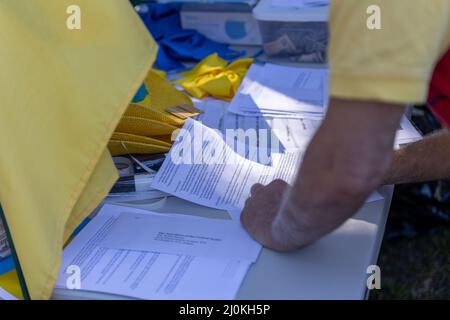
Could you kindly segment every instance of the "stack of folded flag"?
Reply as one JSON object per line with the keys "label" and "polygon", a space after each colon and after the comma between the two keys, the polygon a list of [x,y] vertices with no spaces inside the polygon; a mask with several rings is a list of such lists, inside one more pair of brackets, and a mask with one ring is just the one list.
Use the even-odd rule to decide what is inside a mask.
{"label": "stack of folded flag", "polygon": [[137,96],[129,106],[117,127],[108,145],[110,151],[113,156],[128,154],[158,154],[168,152],[172,144],[172,136],[175,130],[183,126],[185,118],[172,111],[180,106],[191,110],[195,110],[191,99],[184,93],[174,88],[172,84],[162,77],[158,71],[151,70],[144,81],[143,88],[140,89]]}

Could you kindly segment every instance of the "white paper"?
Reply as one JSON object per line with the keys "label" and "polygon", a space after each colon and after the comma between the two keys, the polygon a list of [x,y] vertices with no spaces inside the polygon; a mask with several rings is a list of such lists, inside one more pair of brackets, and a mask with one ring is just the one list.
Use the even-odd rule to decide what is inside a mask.
{"label": "white paper", "polygon": [[[228,111],[229,103],[211,98],[200,100],[194,99],[195,106],[204,112],[199,115],[195,119],[211,129],[218,129],[224,136],[227,130],[254,130],[259,133],[255,143],[250,144],[250,141],[242,139],[238,142],[245,144],[247,148],[254,147],[259,147],[267,141],[267,155],[271,155],[272,152],[279,153],[287,152],[298,150],[305,150],[308,143],[321,124],[321,120],[296,118],[270,117],[265,115],[249,116],[233,113]],[[263,164],[270,165],[270,163],[265,163],[259,158],[251,160]],[[235,151],[238,152],[236,142],[229,146]],[[245,158],[249,159],[246,153]]]}
{"label": "white paper", "polygon": [[0,300],[18,300],[18,299],[2,288],[0,286]]}
{"label": "white paper", "polygon": [[[281,153],[272,153],[271,166],[267,166],[251,161],[236,154],[222,139],[215,131],[194,120],[188,120],[183,128],[186,135],[180,134],[154,180],[152,187],[186,200],[202,205],[218,209],[226,210],[232,213],[238,212],[244,208],[245,202],[249,197],[251,187],[257,183],[265,185],[276,179],[281,179],[291,184],[295,178],[298,166],[303,155],[301,151]],[[178,163],[174,160],[182,145],[189,139],[193,140],[186,144],[189,148],[187,153],[192,157],[192,163]],[[209,163],[209,150],[201,147],[206,145],[214,147],[221,152],[220,157],[224,161],[217,163]],[[382,198],[378,193],[374,193],[367,201],[375,201]]]}
{"label": "white paper", "polygon": [[112,227],[111,231],[100,244],[103,247],[114,249],[122,249],[138,251],[155,252],[174,254],[181,254],[199,257],[218,258],[223,259],[256,262],[262,246],[251,238],[238,221],[184,216],[179,215],[171,216],[160,214],[152,214],[144,213],[140,210],[127,209],[119,207],[113,208],[108,209],[122,212]]}
{"label": "white paper", "polygon": [[140,299],[233,299],[237,292],[250,265],[248,261],[240,261],[200,257],[180,254],[165,254],[157,252],[143,252],[128,250],[103,248],[99,245],[112,231],[112,227],[120,215],[120,211],[111,210],[107,208],[99,213],[77,236],[67,247],[63,253],[62,264],[56,286],[58,288],[67,289],[73,275],[69,266],[77,266],[81,272],[80,290],[106,293]]}
{"label": "white paper", "polygon": [[[227,145],[235,151],[239,152],[238,148],[243,147],[246,151],[242,156],[253,161],[264,164],[271,164],[269,163],[264,163],[264,159],[260,158],[259,155],[264,152],[269,157],[274,147],[279,149],[285,147],[280,144],[278,137],[271,131],[271,119],[267,119],[263,117],[248,117],[232,113],[228,111],[229,102],[218,100],[211,98],[207,98],[202,100],[194,100],[196,107],[203,111],[200,115],[195,118],[199,122],[208,127],[215,130],[219,130],[224,137],[227,133],[227,131],[231,131],[235,133],[240,130],[244,133],[252,130],[256,133],[256,138],[251,141],[245,138],[245,133],[242,137],[238,136]],[[256,155],[256,158],[250,159],[252,153]],[[260,148],[259,152],[254,152],[254,148]]]}
{"label": "white paper", "polygon": [[319,128],[322,122],[321,120],[312,119],[292,118],[272,118],[271,127],[281,146],[287,151],[302,150],[306,150],[307,147],[311,139]]}
{"label": "white paper", "polygon": [[316,119],[322,117],[326,110],[328,102],[328,69],[310,69],[276,65],[272,64],[265,64],[263,67],[254,63],[248,71],[237,93],[231,102],[229,110],[234,113],[250,116],[263,115],[275,117],[306,118]]}
{"label": "white paper", "polygon": [[395,147],[398,148],[402,146],[419,140],[422,139],[422,135],[418,132],[408,119],[405,116],[401,118],[400,127],[396,134],[395,143]]}
{"label": "white paper", "polygon": [[[185,135],[180,134],[155,178],[152,187],[192,202],[213,208],[231,211],[243,208],[246,200],[250,194],[250,189],[256,182],[265,185],[276,179],[283,179],[289,183],[294,178],[298,163],[302,155],[300,151],[281,154],[271,154],[271,166],[263,165],[247,159],[239,155],[224,142],[221,136],[211,129],[194,120],[188,120],[183,128]],[[186,161],[180,163],[174,161],[184,145],[189,148],[187,154],[193,158],[191,164]],[[211,161],[209,146],[219,155],[215,157],[217,161]],[[252,149],[251,152],[257,152],[257,149]],[[254,154],[249,158],[257,158]]]}

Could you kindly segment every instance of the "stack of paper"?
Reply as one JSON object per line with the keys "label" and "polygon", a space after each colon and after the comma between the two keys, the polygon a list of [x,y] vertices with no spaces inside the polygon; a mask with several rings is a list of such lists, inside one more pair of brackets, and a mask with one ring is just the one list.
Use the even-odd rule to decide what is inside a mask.
{"label": "stack of paper", "polygon": [[[195,106],[204,112],[195,118],[199,122],[212,129],[220,131],[223,136],[226,136],[228,130],[238,132],[247,133],[247,136],[239,137],[241,142],[250,148],[251,146],[261,148],[266,144],[267,155],[271,155],[272,152],[277,153],[291,152],[297,150],[305,150],[311,138],[320,126],[322,119],[310,119],[279,117],[270,117],[265,115],[251,116],[245,116],[240,114],[229,112],[229,102],[208,98],[203,100],[194,100]],[[244,157],[259,163],[268,165],[264,158],[258,157],[264,150],[259,150],[257,159],[251,159],[247,153]],[[251,136],[252,132],[257,133],[256,137],[253,142],[245,138]],[[238,153],[237,144],[233,143],[230,147]]]}
{"label": "stack of paper", "polygon": [[234,113],[249,116],[258,116],[262,115],[274,117],[305,118],[319,119],[323,117],[328,103],[328,69],[314,69],[300,68],[270,64],[266,64],[262,66],[254,64],[249,70],[240,87],[239,91],[231,102],[229,110]]}
{"label": "stack of paper", "polygon": [[105,205],[95,217],[64,250],[63,261],[56,287],[62,297],[70,295],[70,289],[102,293],[140,299],[232,299],[236,294],[250,266],[258,257],[261,246],[249,237],[238,221],[202,218],[175,214],[163,214],[115,205]]}
{"label": "stack of paper", "polygon": [[[221,100],[211,99],[206,99],[195,101],[197,107],[204,112],[195,119],[211,129],[219,130],[224,136],[228,130],[243,130],[244,132],[255,131],[259,133],[255,141],[254,146],[260,146],[267,142],[270,149],[267,154],[270,155],[272,151],[280,153],[291,152],[297,150],[305,150],[310,141],[322,123],[322,118],[313,119],[303,118],[271,117],[264,115],[253,116],[251,117],[235,113],[229,112],[229,103]],[[401,146],[421,139],[422,136],[407,118],[403,117],[396,135],[395,146],[397,148]],[[246,158],[262,164],[270,164],[263,161],[265,159],[250,159],[247,154]],[[242,142],[250,146],[250,141],[246,140]],[[230,145],[237,152],[236,144]]]}
{"label": "stack of paper", "polygon": [[395,148],[399,148],[407,144],[420,140],[422,136],[416,129],[408,119],[404,116],[401,120],[399,129],[397,130],[395,142]]}

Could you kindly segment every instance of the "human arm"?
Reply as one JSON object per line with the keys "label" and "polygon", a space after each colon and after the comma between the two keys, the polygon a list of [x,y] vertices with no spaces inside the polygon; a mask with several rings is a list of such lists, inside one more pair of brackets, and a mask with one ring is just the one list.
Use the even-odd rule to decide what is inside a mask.
{"label": "human arm", "polygon": [[331,101],[326,118],[307,150],[299,176],[292,187],[281,181],[276,181],[265,187],[259,185],[252,187],[252,194],[242,213],[242,222],[252,236],[266,246],[280,250],[292,250],[308,244],[337,227],[359,209],[368,195],[382,182],[390,164],[392,153],[392,145],[403,105],[424,102],[427,95],[429,80],[435,63],[450,44],[450,35],[448,31],[449,3],[445,0],[377,1],[382,18],[382,29],[372,30],[366,27],[367,9],[374,2],[369,0],[331,1],[329,25],[330,34],[329,55]]}
{"label": "human arm", "polygon": [[385,176],[382,184],[391,184],[414,183],[438,180],[443,179],[450,179],[450,133],[446,128],[436,133],[427,136],[422,140],[408,145],[394,152],[392,164]]}
{"label": "human arm", "polygon": [[403,106],[376,102],[332,99],[328,112],[322,125],[312,140],[306,152],[297,177],[292,187],[277,181],[265,187],[255,186],[252,191],[252,197],[248,200],[241,216],[241,220],[244,226],[254,238],[266,246],[281,251],[293,250],[309,244],[333,230],[354,214],[364,203],[366,199],[382,182],[386,172],[390,166],[395,133],[404,110]]}

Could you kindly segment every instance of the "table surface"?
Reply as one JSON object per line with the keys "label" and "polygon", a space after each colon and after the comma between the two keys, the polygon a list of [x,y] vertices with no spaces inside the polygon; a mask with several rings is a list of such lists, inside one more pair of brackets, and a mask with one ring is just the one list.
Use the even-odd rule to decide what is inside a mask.
{"label": "table surface", "polygon": [[289,254],[275,252],[264,248],[258,260],[251,268],[238,294],[237,299],[361,299],[367,298],[367,266],[376,264],[383,236],[392,196],[393,187],[389,186],[380,190],[385,199],[370,203],[364,206],[353,219],[348,221],[338,229],[311,246]]}
{"label": "table surface", "polygon": [[[263,249],[258,260],[250,269],[235,299],[251,300],[256,299],[266,300],[275,299],[365,299],[368,294],[366,283],[368,276],[366,272],[368,266],[376,264],[383,236],[392,196],[393,186],[386,186],[379,190],[385,199],[366,204],[358,213],[339,228],[316,243],[304,249],[291,253],[280,253],[267,249]],[[162,208],[154,209],[150,204],[151,210],[163,213],[181,213],[207,217],[227,219],[232,218],[224,211],[212,209],[193,204],[177,198],[171,197]],[[300,65],[305,67],[327,68],[322,65]],[[146,210],[146,205],[132,205]]]}
{"label": "table surface", "polygon": [[[267,249],[263,249],[256,263],[252,265],[235,299],[251,300],[256,299],[266,300],[288,299],[363,299],[367,297],[366,283],[368,276],[366,272],[368,266],[376,263],[383,236],[392,196],[393,187],[387,186],[379,190],[385,199],[366,204],[354,217],[345,223],[341,227],[312,245],[296,252],[290,253],[280,253]],[[179,213],[213,218],[226,219],[231,218],[226,211],[213,209],[194,204],[178,198],[171,197],[166,200],[163,206],[156,208],[152,205],[131,205],[131,206],[168,214]]]}
{"label": "table surface", "polygon": [[[236,299],[365,299],[368,295],[367,284],[367,267],[377,263],[379,253],[392,198],[393,186],[385,186],[379,190],[385,199],[366,204],[357,214],[338,229],[311,246],[293,253],[278,253],[268,249],[263,249],[257,263],[251,267],[237,295]],[[319,64],[301,64],[282,61],[276,63],[299,67],[327,69],[327,65]],[[249,47],[238,47],[236,48],[248,50],[247,55],[251,56],[257,48]],[[265,55],[258,56],[258,60],[265,61]]]}

